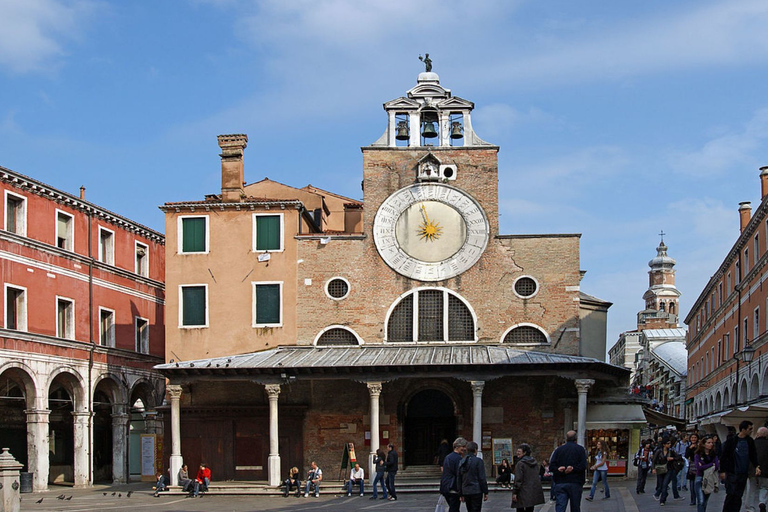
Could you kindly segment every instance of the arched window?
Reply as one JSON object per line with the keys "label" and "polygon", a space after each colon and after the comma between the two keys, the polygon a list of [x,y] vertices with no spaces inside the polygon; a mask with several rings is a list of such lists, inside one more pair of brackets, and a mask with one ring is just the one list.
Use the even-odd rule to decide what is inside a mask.
{"label": "arched window", "polygon": [[448,290],[440,288],[422,288],[410,292],[400,297],[391,310],[387,322],[386,341],[391,342],[417,342],[472,341],[476,341],[475,334],[475,316],[468,304],[459,296]]}
{"label": "arched window", "polygon": [[531,324],[520,324],[522,325],[514,326],[508,330],[501,342],[519,345],[540,345],[549,343],[549,339],[546,333],[539,327]]}
{"label": "arched window", "polygon": [[360,344],[358,338],[355,333],[348,329],[343,327],[334,327],[326,328],[318,337],[315,343],[316,346],[343,346],[352,345],[356,346]]}
{"label": "arched window", "polygon": [[675,304],[674,302],[670,302],[669,305],[669,313],[674,314],[675,312]]}

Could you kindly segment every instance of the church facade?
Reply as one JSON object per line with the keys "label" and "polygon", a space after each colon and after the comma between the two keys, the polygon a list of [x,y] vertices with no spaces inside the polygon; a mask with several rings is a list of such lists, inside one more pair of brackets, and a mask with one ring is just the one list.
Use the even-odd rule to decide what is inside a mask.
{"label": "church facade", "polygon": [[[392,442],[404,467],[432,464],[440,441],[461,435],[478,442],[487,465],[502,456],[510,458],[509,447],[528,441],[540,457],[547,457],[568,429],[577,428],[584,444],[587,428],[632,429],[644,420],[626,402],[629,371],[604,362],[607,303],[580,291],[579,234],[499,234],[498,147],[481,140],[470,120],[474,104],[451,94],[434,72],[424,72],[406,95],[384,104],[388,126],[377,142],[362,148],[364,200],[357,201],[310,186],[299,189],[266,180],[243,186],[246,135],[221,135],[222,190],[201,200],[162,205],[166,215],[167,363],[156,367],[167,377],[170,414],[166,415],[166,449],[173,479],[183,460],[192,467],[205,460],[219,479],[264,480],[275,486],[288,467],[306,468],[313,459],[334,477],[346,445],[355,444],[359,461]],[[623,439],[625,451],[636,445],[637,435]]]}

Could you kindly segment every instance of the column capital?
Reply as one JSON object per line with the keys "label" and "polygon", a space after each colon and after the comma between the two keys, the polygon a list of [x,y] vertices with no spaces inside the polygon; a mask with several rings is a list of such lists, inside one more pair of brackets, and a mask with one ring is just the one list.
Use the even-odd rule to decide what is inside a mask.
{"label": "column capital", "polygon": [[171,400],[180,400],[182,393],[182,385],[167,385],[166,390]]}
{"label": "column capital", "polygon": [[369,391],[370,396],[380,396],[380,395],[382,391],[382,382],[367,382],[366,384]]}
{"label": "column capital", "polygon": [[578,393],[587,393],[591,386],[594,385],[595,381],[594,379],[576,379],[574,382]]}
{"label": "column capital", "polygon": [[52,410],[44,409],[28,409],[24,411],[27,416],[27,423],[45,423],[49,422],[49,418]]}
{"label": "column capital", "polygon": [[471,388],[473,393],[473,395],[482,395],[483,389],[484,389],[485,381],[470,381]]}
{"label": "column capital", "polygon": [[278,384],[266,384],[265,389],[270,400],[277,400],[278,397],[281,391],[281,386]]}
{"label": "column capital", "polygon": [[88,411],[74,411],[70,413],[74,418],[76,422],[80,420],[80,422],[89,420],[93,415],[93,413]]}

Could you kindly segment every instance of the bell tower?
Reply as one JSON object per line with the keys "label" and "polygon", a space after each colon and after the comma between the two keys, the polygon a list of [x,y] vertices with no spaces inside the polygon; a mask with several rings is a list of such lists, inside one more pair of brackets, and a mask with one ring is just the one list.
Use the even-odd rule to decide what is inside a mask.
{"label": "bell tower", "polygon": [[678,328],[679,302],[680,293],[675,284],[675,260],[667,255],[667,247],[664,242],[662,231],[660,245],[656,248],[657,256],[649,261],[649,287],[644,294],[645,309],[638,314],[638,330],[649,329]]}

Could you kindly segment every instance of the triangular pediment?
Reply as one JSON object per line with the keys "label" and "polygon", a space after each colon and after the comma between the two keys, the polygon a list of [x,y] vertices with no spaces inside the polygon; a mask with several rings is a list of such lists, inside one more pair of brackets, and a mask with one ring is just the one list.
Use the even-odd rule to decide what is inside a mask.
{"label": "triangular pediment", "polygon": [[418,164],[421,165],[426,162],[430,162],[434,163],[438,165],[441,163],[432,153],[428,153],[418,161]]}
{"label": "triangular pediment", "polygon": [[444,88],[438,84],[428,83],[423,83],[417,85],[407,92],[409,98],[424,98],[428,97],[435,98],[450,98],[451,95],[450,90]]}
{"label": "triangular pediment", "polygon": [[418,102],[405,97],[401,97],[390,101],[383,104],[386,111],[387,110],[401,109],[405,110],[416,110],[421,106]]}
{"label": "triangular pediment", "polygon": [[464,109],[472,110],[474,107],[474,103],[463,99],[459,97],[451,97],[437,103],[437,107],[441,109],[459,109],[466,110]]}

